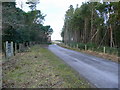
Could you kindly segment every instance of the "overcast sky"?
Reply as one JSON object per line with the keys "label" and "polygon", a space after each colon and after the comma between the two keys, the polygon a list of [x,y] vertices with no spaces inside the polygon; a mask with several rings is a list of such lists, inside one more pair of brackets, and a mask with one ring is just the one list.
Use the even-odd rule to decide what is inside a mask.
{"label": "overcast sky", "polygon": [[[62,39],[60,34],[64,23],[64,17],[65,13],[71,4],[72,5],[74,6],[74,9],[78,3],[79,7],[85,0],[40,0],[40,4],[37,5],[37,9],[40,10],[41,10],[42,13],[47,15],[45,18],[44,25],[50,25],[53,29],[54,31],[52,35],[52,40],[60,40]],[[23,5],[23,9],[26,11],[27,11],[29,10],[26,5]],[[22,0],[16,0],[18,5],[16,6],[20,6]],[[23,0],[25,1],[23,3],[26,1],[28,0]]]}

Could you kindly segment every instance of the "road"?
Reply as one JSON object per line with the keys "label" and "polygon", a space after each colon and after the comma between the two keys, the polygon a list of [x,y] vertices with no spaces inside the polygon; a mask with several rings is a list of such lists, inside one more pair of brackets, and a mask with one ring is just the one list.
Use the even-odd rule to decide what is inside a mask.
{"label": "road", "polygon": [[81,75],[79,76],[83,76],[86,79],[92,84],[96,86],[98,88],[118,88],[118,64],[109,60],[105,60],[101,58],[100,58],[90,55],[75,51],[60,47],[60,46],[53,44],[55,45],[49,45],[48,49],[51,51],[60,58],[66,63],[69,65]]}

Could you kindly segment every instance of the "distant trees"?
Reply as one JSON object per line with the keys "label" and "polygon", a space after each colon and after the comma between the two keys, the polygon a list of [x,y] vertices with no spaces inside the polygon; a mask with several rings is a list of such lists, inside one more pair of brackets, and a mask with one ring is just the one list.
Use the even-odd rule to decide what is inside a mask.
{"label": "distant trees", "polygon": [[102,2],[104,3],[96,2],[86,2],[88,3],[84,3],[79,7],[78,8],[78,4],[75,10],[71,4],[68,10],[67,10],[65,15],[64,26],[63,26],[61,35],[63,38],[64,43],[73,43],[71,42],[83,43],[87,44],[88,43],[93,43],[97,45],[98,45],[98,47],[102,45],[105,46],[115,47],[119,47],[120,45],[119,40],[120,42],[120,2]]}
{"label": "distant trees", "polygon": [[20,8],[16,8],[16,3],[14,2],[3,2],[2,5],[2,13],[3,11],[2,16],[3,16],[2,25],[3,23],[2,29],[3,33],[2,35],[3,37],[2,42],[9,41],[9,42],[12,41],[16,43],[34,42],[39,43],[44,43],[42,42],[47,43],[48,41],[48,36],[50,36],[52,34],[53,30],[50,26],[43,26],[43,24],[42,24],[44,20],[45,15],[42,14],[40,10],[36,10],[35,7],[36,9],[36,4],[35,2],[31,3],[33,2],[28,2],[28,4],[30,4],[31,11],[27,12],[25,12],[21,9]]}

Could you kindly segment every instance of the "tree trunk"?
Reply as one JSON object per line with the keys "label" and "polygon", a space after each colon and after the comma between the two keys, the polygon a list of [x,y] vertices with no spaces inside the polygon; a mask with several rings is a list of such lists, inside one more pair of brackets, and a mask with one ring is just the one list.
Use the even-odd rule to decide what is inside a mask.
{"label": "tree trunk", "polygon": [[111,23],[110,26],[110,47],[113,47],[113,33]]}
{"label": "tree trunk", "polygon": [[87,18],[85,18],[85,24],[84,29],[85,27],[84,32],[84,43],[87,43],[87,36],[86,38],[87,32]]}
{"label": "tree trunk", "polygon": [[92,7],[91,16],[91,30],[90,35],[91,41],[89,42],[93,43],[92,42],[93,30],[93,5],[92,3]]}

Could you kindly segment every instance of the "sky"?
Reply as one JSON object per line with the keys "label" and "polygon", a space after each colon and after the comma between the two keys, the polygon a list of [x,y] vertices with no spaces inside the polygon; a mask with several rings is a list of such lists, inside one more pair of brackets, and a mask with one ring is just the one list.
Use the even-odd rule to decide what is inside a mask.
{"label": "sky", "polygon": [[[80,6],[82,3],[83,2],[87,1],[85,0],[40,0],[40,2],[37,6],[37,10],[41,10],[41,12],[45,15],[46,15],[44,23],[44,25],[50,25],[54,32],[53,33],[51,37],[52,40],[62,40],[61,33],[62,28],[64,24],[64,19],[65,13],[68,9],[70,5],[74,5],[73,6],[75,9],[77,4]],[[25,1],[26,1],[28,0],[24,0],[24,3],[23,0],[16,0],[17,2],[17,6],[20,7],[21,7],[21,3],[23,3],[23,7],[22,5],[23,10],[27,11],[29,10],[28,6],[25,5]]]}

